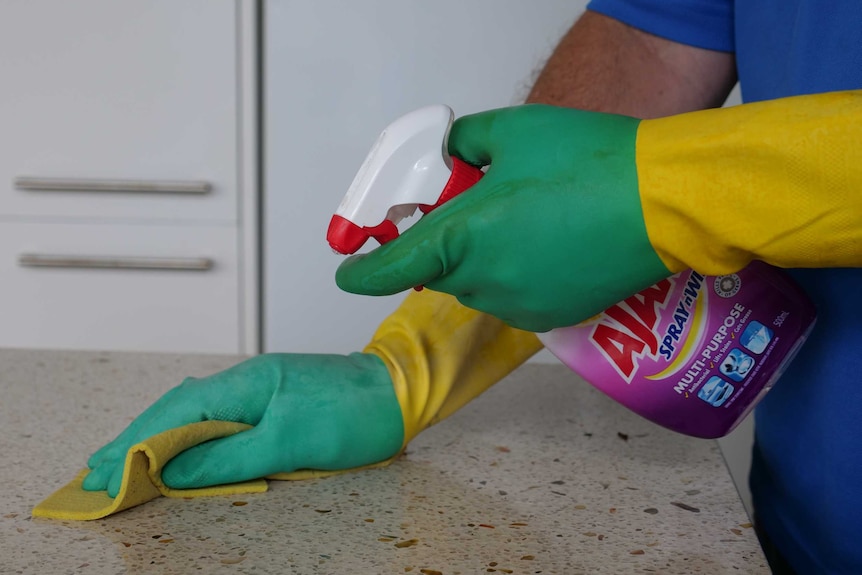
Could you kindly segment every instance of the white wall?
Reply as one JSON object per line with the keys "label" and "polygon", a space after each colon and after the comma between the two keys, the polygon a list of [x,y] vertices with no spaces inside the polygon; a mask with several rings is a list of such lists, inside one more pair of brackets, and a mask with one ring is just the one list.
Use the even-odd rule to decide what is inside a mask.
{"label": "white wall", "polygon": [[265,2],[265,103],[264,236],[264,350],[275,351],[345,353],[361,348],[377,325],[403,296],[372,298],[341,293],[334,283],[334,272],[342,258],[333,254],[324,239],[328,222],[373,142],[388,123],[409,110],[433,103],[448,103],[458,115],[523,102],[535,75],[559,39],[583,10],[587,0],[543,0],[539,2],[496,0],[405,2],[400,0],[299,2],[272,0]]}

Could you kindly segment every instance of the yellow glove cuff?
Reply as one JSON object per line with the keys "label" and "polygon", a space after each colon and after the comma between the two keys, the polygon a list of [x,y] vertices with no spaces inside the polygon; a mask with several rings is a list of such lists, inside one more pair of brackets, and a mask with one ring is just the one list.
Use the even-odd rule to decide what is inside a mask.
{"label": "yellow glove cuff", "polygon": [[647,232],[652,245],[669,270],[676,272],[690,267],[704,274],[719,275],[737,271],[756,258],[780,267],[857,267],[862,263],[862,90],[788,98],[721,109],[703,111],[641,122],[638,132],[636,153],[640,193]]}
{"label": "yellow glove cuff", "polygon": [[377,354],[388,367],[403,416],[405,445],[424,429],[447,417],[512,371],[543,347],[534,333],[511,328],[498,319],[463,306],[451,295],[426,290],[409,294],[399,308],[382,323],[364,352]]}

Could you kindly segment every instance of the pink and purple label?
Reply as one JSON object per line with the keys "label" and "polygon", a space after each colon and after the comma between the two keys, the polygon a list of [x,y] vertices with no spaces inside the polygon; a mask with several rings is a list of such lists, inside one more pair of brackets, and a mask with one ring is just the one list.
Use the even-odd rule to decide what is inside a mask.
{"label": "pink and purple label", "polygon": [[687,435],[710,438],[726,435],[743,419],[779,378],[813,327],[817,312],[808,297],[785,273],[758,261],[737,273],[723,276],[704,276],[689,270],[661,281],[580,324],[539,335],[543,342],[561,361],[612,398],[654,422]]}

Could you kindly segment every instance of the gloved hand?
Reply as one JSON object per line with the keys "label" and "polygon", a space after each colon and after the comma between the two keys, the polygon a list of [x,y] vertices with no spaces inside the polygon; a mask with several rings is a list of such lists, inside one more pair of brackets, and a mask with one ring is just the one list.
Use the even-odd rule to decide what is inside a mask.
{"label": "gloved hand", "polygon": [[145,411],[114,440],[93,455],[88,463],[91,470],[82,486],[87,490],[106,490],[114,498],[121,484],[125,454],[131,446],[160,432],[198,421],[223,420],[246,423],[255,427],[250,430],[192,447],[168,462],[162,473],[162,480],[171,488],[190,488],[237,482],[300,469],[346,469],[379,462],[397,454],[402,446],[404,432],[400,407],[387,368],[377,355],[356,353],[348,356],[272,354],[258,356],[217,374],[199,379],[189,378],[168,392]]}
{"label": "gloved hand", "polygon": [[425,290],[411,293],[379,327],[363,352],[347,356],[272,354],[255,357],[223,372],[200,379],[189,379],[170,391],[140,415],[119,437],[90,457],[91,471],[84,481],[85,490],[106,490],[114,498],[121,485],[124,455],[132,445],[163,431],[203,420],[227,420],[253,425],[253,429],[188,449],[166,464],[161,479],[172,489],[203,487],[301,470],[347,470],[384,461],[398,454],[419,432],[445,418],[492,386],[542,347],[534,334],[509,328],[497,319],[461,306],[453,297]]}
{"label": "gloved hand", "polygon": [[450,152],[475,165],[490,165],[486,176],[473,187],[425,217],[397,239],[365,255],[348,258],[337,271],[336,281],[343,290],[368,295],[390,294],[419,285],[455,295],[464,305],[490,313],[519,328],[538,331],[575,324],[667,276],[690,267],[707,276],[734,273],[756,258],[779,267],[862,267],[862,164],[859,160],[859,127],[862,123],[862,90],[794,97],[643,121],[619,116],[543,106],[526,106],[491,111],[458,119],[449,137]]}
{"label": "gloved hand", "polygon": [[367,254],[351,257],[340,265],[335,279],[343,290],[370,295],[386,295],[421,285],[456,296],[463,305],[494,315],[512,326],[534,332],[576,324],[671,274],[650,246],[640,205],[635,159],[635,142],[639,121],[628,117],[537,105],[529,105],[486,112],[457,119],[449,136],[449,152],[474,165],[490,165],[484,178],[467,191],[423,218],[399,238]]}

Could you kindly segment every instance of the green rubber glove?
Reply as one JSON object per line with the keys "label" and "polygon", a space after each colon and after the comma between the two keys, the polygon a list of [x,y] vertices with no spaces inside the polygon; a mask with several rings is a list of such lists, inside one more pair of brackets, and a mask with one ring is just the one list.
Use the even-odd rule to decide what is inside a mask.
{"label": "green rubber glove", "polygon": [[335,275],[338,286],[348,292],[370,295],[387,295],[421,285],[454,295],[464,305],[495,316],[516,328],[539,332],[578,323],[671,274],[650,245],[641,208],[635,159],[635,143],[639,120],[628,117],[538,105],[530,105],[490,111],[458,119],[449,136],[449,152],[476,166],[490,165],[485,176],[476,185],[420,220],[397,239],[366,254],[345,259]]}
{"label": "green rubber glove", "polygon": [[113,441],[94,454],[88,462],[91,471],[84,480],[84,490],[106,490],[114,498],[120,489],[125,455],[131,446],[158,433],[190,423],[209,420],[226,420],[253,425],[253,429],[191,448],[171,460],[163,470],[162,479],[171,488],[183,489],[237,482],[300,469],[341,470],[376,463],[394,456],[401,449],[404,435],[401,412],[387,368],[377,355],[365,353],[355,353],[348,356],[330,355],[268,354],[255,357],[217,374],[199,379],[189,378],[168,392],[138,417]]}

